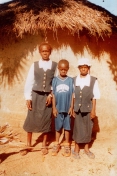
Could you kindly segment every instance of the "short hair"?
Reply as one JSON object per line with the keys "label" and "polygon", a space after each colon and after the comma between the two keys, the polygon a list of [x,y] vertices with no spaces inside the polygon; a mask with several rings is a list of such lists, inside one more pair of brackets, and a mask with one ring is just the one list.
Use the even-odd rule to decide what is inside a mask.
{"label": "short hair", "polygon": [[67,65],[69,69],[69,64],[68,60],[64,59],[62,59],[58,62],[58,66],[63,63],[66,64],[66,67]]}
{"label": "short hair", "polygon": [[47,46],[48,46],[50,51],[52,51],[52,48],[50,44],[46,42],[42,42],[39,46],[39,52],[41,48],[41,47],[46,45]]}

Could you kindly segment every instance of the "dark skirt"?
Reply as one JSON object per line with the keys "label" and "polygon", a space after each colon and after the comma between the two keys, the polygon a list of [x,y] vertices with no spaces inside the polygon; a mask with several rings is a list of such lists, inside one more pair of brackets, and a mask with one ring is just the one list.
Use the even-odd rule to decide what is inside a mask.
{"label": "dark skirt", "polygon": [[41,132],[45,133],[46,132],[50,132],[51,130],[51,123],[52,117],[51,119],[52,111],[52,107],[50,106],[47,107],[46,104],[46,99],[48,95],[48,93],[44,93],[38,92],[33,91],[32,94],[32,111],[28,110],[27,116],[23,126],[23,129],[27,132],[34,132],[38,133]]}
{"label": "dark skirt", "polygon": [[81,113],[80,110],[77,114],[76,112],[75,120],[74,120],[73,135],[73,140],[77,143],[89,143],[91,141],[91,137],[93,124],[92,120],[90,118],[90,113]]}

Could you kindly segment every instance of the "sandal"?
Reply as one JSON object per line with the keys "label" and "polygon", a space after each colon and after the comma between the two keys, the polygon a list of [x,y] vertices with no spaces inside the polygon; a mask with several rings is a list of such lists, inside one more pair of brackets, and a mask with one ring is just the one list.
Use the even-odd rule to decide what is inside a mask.
{"label": "sandal", "polygon": [[63,155],[67,157],[69,157],[71,154],[71,152],[69,144],[65,144],[64,149],[64,151]]}
{"label": "sandal", "polygon": [[89,158],[94,159],[95,157],[95,155],[90,151],[88,152],[84,151],[84,152]]}
{"label": "sandal", "polygon": [[58,153],[60,149],[60,145],[58,144],[57,144],[53,146],[52,151],[52,156],[56,156]]}
{"label": "sandal", "polygon": [[78,153],[73,150],[72,151],[72,156],[76,159],[80,159],[80,157],[79,153]]}
{"label": "sandal", "polygon": [[26,154],[30,151],[27,149],[22,149],[24,150],[20,150],[20,152],[19,152],[21,156],[27,155]]}
{"label": "sandal", "polygon": [[42,154],[44,155],[48,154],[48,148],[45,146],[41,148]]}

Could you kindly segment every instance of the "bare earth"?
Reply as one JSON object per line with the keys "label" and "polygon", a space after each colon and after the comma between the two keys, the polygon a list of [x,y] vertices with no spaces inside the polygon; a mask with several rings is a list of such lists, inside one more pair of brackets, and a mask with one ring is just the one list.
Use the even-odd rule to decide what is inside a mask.
{"label": "bare earth", "polygon": [[[31,151],[26,155],[21,157],[20,150],[24,148],[26,141],[26,133],[20,128],[15,128],[17,129],[13,129],[14,133],[14,134],[18,133],[14,139],[9,142],[5,144],[1,144],[0,147],[0,157],[1,161],[0,168],[0,176],[117,176],[117,146],[116,148],[117,139],[116,141],[117,135],[117,129],[101,131],[97,134],[96,139],[92,142],[90,150],[95,154],[95,159],[89,159],[84,153],[82,147],[80,153],[81,159],[74,159],[71,154],[71,156],[69,157],[65,157],[62,155],[63,151],[63,147],[64,141],[61,145],[61,149],[57,156],[51,156],[51,154],[54,136],[53,136],[48,144],[49,146],[49,152],[47,155],[43,156],[40,149],[41,147],[41,137],[39,137],[39,134],[34,134],[33,137],[33,145],[35,146],[32,151]],[[72,150],[74,147],[74,143],[72,140],[71,146]]]}

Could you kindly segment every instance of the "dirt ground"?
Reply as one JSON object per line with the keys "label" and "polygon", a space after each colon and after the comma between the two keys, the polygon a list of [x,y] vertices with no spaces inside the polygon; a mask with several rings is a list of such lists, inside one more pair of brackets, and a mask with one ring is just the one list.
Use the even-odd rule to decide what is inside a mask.
{"label": "dirt ground", "polygon": [[[61,145],[61,149],[57,156],[51,156],[52,147],[54,139],[54,137],[53,132],[50,136],[49,143],[48,141],[49,152],[47,155],[43,156],[40,149],[41,145],[41,135],[37,134],[33,134],[33,146],[34,146],[33,150],[28,153],[27,155],[21,157],[20,150],[25,146],[26,142],[26,133],[20,128],[13,129],[13,131],[19,135],[10,142],[0,145],[0,157],[1,161],[0,166],[0,176],[117,176],[117,146],[116,148],[117,139],[116,141],[117,135],[117,129],[109,130],[102,131],[98,132],[96,136],[93,136],[95,140],[93,140],[90,146],[90,150],[95,153],[95,159],[90,159],[84,154],[82,146],[81,145],[81,149],[80,153],[81,159],[75,159],[72,155],[69,157],[65,157],[62,155],[64,142]],[[71,141],[71,147],[73,150],[74,146],[74,142],[72,141]]]}

